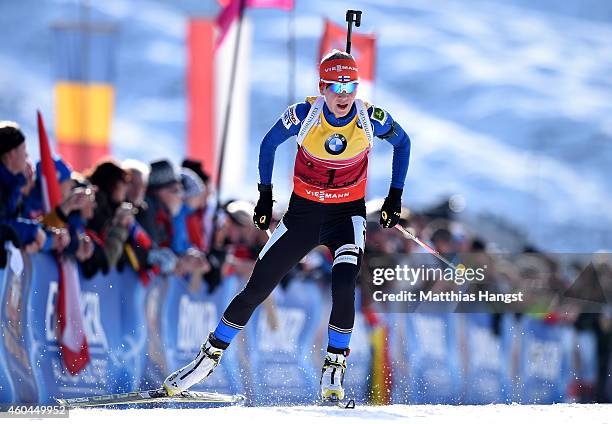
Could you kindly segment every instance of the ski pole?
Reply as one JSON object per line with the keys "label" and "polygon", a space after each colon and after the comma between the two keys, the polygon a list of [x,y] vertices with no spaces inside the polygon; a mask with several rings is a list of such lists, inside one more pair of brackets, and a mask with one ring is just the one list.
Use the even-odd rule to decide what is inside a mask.
{"label": "ski pole", "polygon": [[406,237],[412,240],[422,247],[437,258],[456,271],[465,269],[465,266],[461,264],[455,265],[446,259],[437,251],[422,241],[417,237],[408,231],[399,224],[396,224],[394,228],[398,230]]}
{"label": "ski pole", "polygon": [[[276,305],[272,296],[273,295],[269,295],[263,302],[265,310],[267,314],[268,323],[273,331],[279,330],[279,319],[277,310]],[[265,230],[269,240],[272,236],[272,232],[269,228]]]}
{"label": "ski pole", "polygon": [[347,10],[346,15],[346,20],[348,27],[347,33],[346,52],[349,53],[351,52],[352,24],[354,23],[356,27],[360,27],[362,11],[356,10]]}

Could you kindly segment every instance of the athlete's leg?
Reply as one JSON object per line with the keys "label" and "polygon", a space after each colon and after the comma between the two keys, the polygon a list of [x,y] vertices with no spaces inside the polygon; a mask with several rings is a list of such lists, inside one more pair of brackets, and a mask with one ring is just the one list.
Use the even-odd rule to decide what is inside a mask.
{"label": "athlete's leg", "polygon": [[224,313],[215,331],[209,335],[195,359],[190,363],[173,373],[165,379],[163,386],[169,394],[173,395],[181,392],[209,376],[219,363],[224,350],[228,347],[234,337],[247,322],[256,307],[269,295],[280,280],[306,253],[318,244],[318,233],[319,227],[313,228],[309,227],[319,223],[312,220],[308,222],[302,221],[300,225],[295,225],[291,219],[287,227],[283,219],[268,242],[261,251],[250,278],[243,290],[236,295]]}
{"label": "athlete's leg", "polygon": [[328,329],[328,345],[321,376],[321,395],[323,399],[336,400],[344,398],[345,393],[343,385],[344,375],[347,365],[346,361],[349,351],[349,346],[355,315],[355,286],[364,250],[365,232],[365,219],[361,216],[350,215],[339,220],[334,220],[334,223],[324,230],[325,236],[324,244],[330,249],[334,258],[332,269],[332,307]]}
{"label": "athlete's leg", "polygon": [[286,273],[307,253],[319,244],[318,239],[318,222],[301,221],[300,225],[289,219],[287,225],[283,219],[260,253],[256,262],[252,273],[245,287],[234,298],[226,309],[214,333],[214,338],[221,342],[218,347],[226,347],[236,335],[246,324],[257,306],[265,300]]}
{"label": "athlete's leg", "polygon": [[332,277],[332,308],[330,316],[328,331],[328,352],[337,353],[342,353],[347,351],[349,344],[355,317],[355,286],[364,250],[365,236],[365,220],[363,216],[353,215],[346,218],[326,229],[323,243],[329,248],[333,256]]}

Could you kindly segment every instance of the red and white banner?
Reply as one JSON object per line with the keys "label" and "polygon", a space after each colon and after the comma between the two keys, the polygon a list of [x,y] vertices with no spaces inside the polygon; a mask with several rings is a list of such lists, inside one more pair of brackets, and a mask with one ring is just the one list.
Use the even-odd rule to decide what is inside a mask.
{"label": "red and white banner", "polygon": [[[375,75],[376,37],[372,34],[361,34],[356,32],[353,27],[351,46],[351,52],[357,63],[359,70],[360,84],[358,94],[359,97],[365,100],[373,100],[373,87]],[[337,25],[326,19],[324,33],[321,41],[319,58],[321,58],[333,49],[337,49],[342,51],[346,51],[346,42],[347,32],[345,27]]]}
{"label": "red and white banner", "polygon": [[294,6],[294,0],[226,0],[218,2],[223,8],[214,21],[203,19],[190,19],[187,38],[188,50],[188,67],[187,71],[188,97],[188,136],[187,151],[190,158],[202,161],[206,170],[216,182],[220,146],[227,107],[234,54],[237,43],[239,44],[234,85],[225,150],[225,164],[222,176],[222,197],[240,196],[247,164],[249,108],[249,65],[252,33],[251,25],[248,18],[243,16],[240,40],[237,40],[240,8],[276,8],[290,11]]}
{"label": "red and white banner", "polygon": [[[211,176],[214,183],[216,182],[221,140],[228,100],[232,65],[237,36],[237,25],[231,25],[223,42],[216,46],[214,36],[215,22],[201,19],[192,19],[189,24],[188,43],[188,67],[187,71],[188,93],[188,135],[187,154],[189,158],[202,161],[205,169]],[[249,96],[249,61],[252,33],[249,19],[245,17],[242,23],[241,38],[236,67],[236,73],[225,152],[225,164],[222,176],[222,192],[224,197],[238,195],[243,184],[248,150]]]}
{"label": "red and white banner", "polygon": [[[83,322],[82,311],[80,305],[80,284],[78,270],[74,260],[58,257],[59,289],[57,304],[58,330],[58,342],[65,367],[71,374],[75,375],[88,365],[90,358]],[[61,192],[54,161],[52,157],[48,139],[41,114],[38,111],[38,128],[40,149],[41,171],[41,184],[45,213],[50,213],[61,201]]]}

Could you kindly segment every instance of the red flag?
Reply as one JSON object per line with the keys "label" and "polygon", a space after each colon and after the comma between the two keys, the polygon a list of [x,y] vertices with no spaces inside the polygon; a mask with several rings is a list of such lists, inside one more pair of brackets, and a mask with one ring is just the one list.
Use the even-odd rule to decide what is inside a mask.
{"label": "red flag", "polygon": [[[77,267],[74,260],[57,257],[59,280],[59,289],[57,305],[58,333],[58,341],[62,358],[67,369],[73,375],[78,374],[88,363],[90,359],[80,304],[80,285]],[[61,192],[54,161],[52,157],[50,148],[41,113],[38,111],[38,126],[41,163],[41,183],[45,212],[48,213],[61,202]]]}
{"label": "red flag", "polygon": [[66,258],[62,258],[58,260],[59,280],[59,290],[57,307],[60,351],[65,365],[67,369],[71,374],[76,375],[87,366],[90,360],[87,341],[84,328],[82,314],[80,304],[80,284],[78,270],[74,260]]}
{"label": "red flag", "polygon": [[[375,77],[375,45],[376,39],[373,34],[360,34],[353,31],[351,43],[351,53],[354,57],[358,65],[360,80],[364,80],[373,82]],[[342,51],[346,51],[346,40],[347,34],[345,28],[326,20],[324,34],[320,46],[320,59],[334,48]]]}
{"label": "red flag", "polygon": [[61,191],[59,182],[56,175],[56,170],[54,161],[52,157],[47,135],[44,125],[41,113],[37,110],[37,115],[39,139],[40,151],[41,171],[41,183],[44,211],[48,213],[56,207],[61,201]]}

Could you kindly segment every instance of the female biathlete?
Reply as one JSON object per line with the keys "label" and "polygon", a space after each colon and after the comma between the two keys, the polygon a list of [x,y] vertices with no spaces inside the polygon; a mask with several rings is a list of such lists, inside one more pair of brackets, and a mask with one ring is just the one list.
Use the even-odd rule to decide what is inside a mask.
{"label": "female biathlete", "polygon": [[323,244],[329,248],[333,256],[332,281],[332,306],[328,329],[328,344],[321,375],[321,395],[324,400],[340,400],[344,398],[343,380],[355,313],[355,284],[364,250],[365,234],[365,202],[368,156],[375,137],[385,140],[394,146],[390,189],[381,210],[380,223],[385,228],[395,227],[400,217],[402,192],[410,156],[410,139],[388,112],[356,98],[359,82],[356,62],[350,54],[335,49],[323,58],[320,64],[319,97],[308,97],[305,102],[290,106],[266,135],[261,144],[259,157],[260,195],[253,217],[255,225],[262,230],[268,229],[272,215],[273,198],[271,181],[275,151],[278,146],[292,136],[296,136],[298,147],[294,169],[293,190],[287,211],[269,240],[259,254],[252,273],[245,287],[233,299],[223,314],[221,320],[192,362],[167,377],[163,385],[169,395],[175,395],[206,378],[218,364],[224,351],[247,322],[258,305],[264,301],[285,274],[316,246]]}

